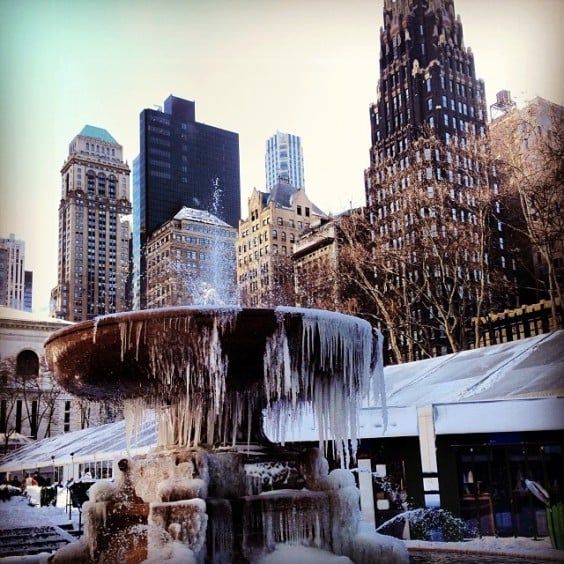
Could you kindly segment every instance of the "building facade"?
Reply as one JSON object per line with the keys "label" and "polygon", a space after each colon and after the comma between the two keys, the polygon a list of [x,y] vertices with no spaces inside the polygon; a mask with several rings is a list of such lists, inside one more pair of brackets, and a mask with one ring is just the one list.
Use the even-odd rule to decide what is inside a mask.
{"label": "building facade", "polygon": [[32,271],[25,271],[25,242],[22,240],[17,240],[14,234],[10,234],[9,237],[0,239],[0,304],[7,307],[27,311],[31,311],[32,303],[32,282],[33,278]]}
{"label": "building facade", "polygon": [[68,156],[61,170],[61,198],[59,210],[58,283],[52,294],[53,316],[71,321],[80,321],[128,309],[126,290],[129,267],[130,222],[127,217],[131,212],[129,180],[130,170],[123,158],[123,147],[104,129],[87,125],[70,143]]}
{"label": "building facade", "polygon": [[265,165],[266,181],[266,190],[269,191],[280,182],[290,183],[295,188],[305,188],[303,154],[301,142],[301,137],[291,134],[278,132],[266,141]]}
{"label": "building facade", "polygon": [[198,122],[195,118],[195,102],[171,96],[164,101],[164,110],[144,109],[140,116],[140,152],[133,165],[133,279],[134,309],[146,308],[147,300],[146,259],[144,255],[148,239],[154,231],[175,215],[183,206],[209,212],[236,229],[240,216],[239,134]]}
{"label": "building facade", "polygon": [[510,220],[514,228],[513,245],[519,244],[521,248],[519,265],[527,279],[520,286],[522,302],[529,305],[545,298],[559,303],[564,297],[564,221],[562,213],[564,206],[564,192],[562,168],[562,147],[564,143],[564,107],[544,99],[537,97],[522,108],[516,108],[508,91],[501,91],[496,98],[506,101],[504,105],[499,103],[494,106],[506,110],[491,122],[490,131],[492,151],[505,178],[503,184],[508,200],[514,202],[514,211]]}
{"label": "building facade", "polygon": [[334,217],[322,218],[303,232],[295,244],[292,258],[294,266],[296,301],[297,307],[304,307],[333,310],[349,314],[357,314],[363,311],[363,296],[351,282],[350,269],[350,262],[354,260],[350,253],[350,247],[347,234],[350,230],[351,218],[363,215],[364,209],[354,209],[342,213]]}
{"label": "building facade", "polygon": [[279,183],[269,192],[262,192],[255,189],[248,200],[248,218],[240,221],[237,248],[237,282],[241,305],[252,307],[270,307],[280,305],[295,305],[294,272],[292,261],[293,248],[300,235],[314,223],[328,216],[311,202],[303,189],[298,189],[287,183]]}
{"label": "building facade", "polygon": [[73,396],[61,388],[53,378],[46,361],[44,351],[44,343],[55,331],[68,327],[70,323],[59,319],[39,317],[31,313],[0,306],[0,434],[4,439],[4,444],[0,444],[0,454],[9,449],[10,442],[20,436],[32,439],[40,439],[113,421],[122,416],[119,409],[101,402],[92,402]]}
{"label": "building facade", "polygon": [[[477,79],[472,51],[464,45],[463,29],[452,0],[384,0],[384,26],[380,32],[380,72],[377,101],[370,109],[372,143],[369,168],[365,172],[365,192],[372,225],[376,285],[389,305],[379,313],[383,325],[393,326],[399,334],[397,349],[402,361],[445,353],[472,345],[473,335],[459,320],[471,319],[472,312],[492,300],[494,272],[499,272],[500,293],[509,301],[514,293],[506,289],[506,279],[515,284],[515,262],[509,259],[503,222],[494,218],[502,211],[496,199],[499,189],[495,168],[489,165],[487,145],[487,114],[483,81]],[[400,312],[393,318],[391,311]]]}
{"label": "building facade", "polygon": [[208,212],[183,207],[173,218],[154,231],[147,241],[147,308],[181,305],[216,304],[236,304],[235,254],[237,230]]}

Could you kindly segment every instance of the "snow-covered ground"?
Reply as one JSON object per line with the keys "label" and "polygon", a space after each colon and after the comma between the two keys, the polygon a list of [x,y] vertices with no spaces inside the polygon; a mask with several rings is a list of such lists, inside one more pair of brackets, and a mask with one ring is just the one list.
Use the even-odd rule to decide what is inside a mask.
{"label": "snow-covered ground", "polygon": [[[540,562],[564,562],[564,551],[552,549],[548,537],[537,540],[526,538],[505,538],[486,537],[461,543],[450,543],[415,541],[405,541],[409,550],[422,550],[445,551],[463,553],[473,552],[507,556],[510,563],[512,557],[523,557]],[[0,529],[51,525],[60,526],[69,522],[69,515],[65,508],[65,490],[62,490],[58,500],[58,506],[40,507],[30,505],[27,498],[19,496],[13,497],[7,501],[0,503]],[[281,548],[263,561],[266,564],[276,564],[299,560],[303,564],[321,562],[325,564],[336,563],[346,563],[348,559],[336,557],[332,558],[327,553],[303,547]],[[49,554],[22,557],[12,557],[1,559],[2,564],[19,563],[45,563]],[[72,509],[71,518],[75,528],[78,528],[79,515],[77,509]],[[292,552],[290,561],[288,551]],[[455,556],[452,561],[456,561]]]}
{"label": "snow-covered ground", "polygon": [[[524,537],[496,537],[488,536],[462,542],[432,542],[413,540],[405,542],[409,551],[416,550],[422,550],[445,551],[451,553],[471,553],[507,557],[507,562],[513,562],[512,558],[524,558],[537,562],[564,562],[564,550],[552,549],[549,537],[536,540]],[[456,556],[453,554],[452,562],[456,562]]]}

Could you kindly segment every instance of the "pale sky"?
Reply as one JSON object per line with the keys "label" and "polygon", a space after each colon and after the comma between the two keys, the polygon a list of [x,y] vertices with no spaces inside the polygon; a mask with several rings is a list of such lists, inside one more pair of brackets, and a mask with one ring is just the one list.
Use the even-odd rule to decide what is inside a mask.
{"label": "pale sky", "polygon": [[[277,130],[299,135],[303,142],[306,194],[324,211],[334,213],[363,202],[363,170],[368,166],[370,141],[369,105],[375,101],[379,66],[379,30],[382,24],[382,0],[7,0],[0,2],[0,237],[12,233],[26,242],[26,269],[34,271],[34,312],[47,313],[51,288],[56,285],[60,169],[67,156],[69,142],[87,124],[107,129],[122,146],[130,167],[139,147],[139,113],[145,108],[160,106],[169,94],[196,101],[196,120],[239,133],[240,142],[242,214],[246,217],[247,199],[254,187],[264,191],[264,143]],[[464,26],[465,44],[474,51],[477,75],[485,80],[489,106],[495,101],[495,92],[508,88],[520,106],[538,95],[564,105],[562,25],[564,21],[564,0],[454,0]]]}

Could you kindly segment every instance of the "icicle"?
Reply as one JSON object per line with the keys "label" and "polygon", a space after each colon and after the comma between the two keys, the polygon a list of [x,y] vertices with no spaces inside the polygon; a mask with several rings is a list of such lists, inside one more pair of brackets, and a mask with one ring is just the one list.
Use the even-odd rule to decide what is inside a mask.
{"label": "icicle", "polygon": [[99,318],[95,318],[93,327],[93,331],[92,338],[93,344],[96,344],[97,334]]}
{"label": "icicle", "polygon": [[381,331],[378,329],[374,331],[376,342],[376,359],[372,359],[371,368],[371,374],[374,390],[374,398],[376,401],[380,400],[382,409],[383,427],[384,433],[387,429],[388,423],[388,416],[386,394],[383,365],[383,343],[384,339]]}

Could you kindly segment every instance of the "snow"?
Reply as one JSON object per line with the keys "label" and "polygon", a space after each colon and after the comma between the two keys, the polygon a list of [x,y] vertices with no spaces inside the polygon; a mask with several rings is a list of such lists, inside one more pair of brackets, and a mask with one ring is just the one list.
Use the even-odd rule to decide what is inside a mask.
{"label": "snow", "polygon": [[[410,540],[406,541],[396,540],[404,545],[410,550],[428,550],[452,553],[452,561],[456,562],[456,553],[468,553],[506,555],[508,561],[516,557],[528,558],[539,561],[564,561],[564,551],[553,550],[549,538],[542,538],[538,540],[522,537],[510,537],[504,538],[484,537],[462,542],[435,542]],[[29,505],[26,498],[18,496],[0,503],[0,529],[7,529],[25,526],[57,526],[68,523],[68,513],[63,506],[33,507]],[[347,564],[352,561],[346,557],[309,547],[284,545],[275,545],[275,551],[259,560],[254,564],[286,564],[290,562],[299,562],[303,564]],[[50,554],[44,553],[39,555],[3,558],[1,564],[45,564]],[[150,564],[163,562],[175,552],[185,551],[186,558],[175,561],[191,564],[195,561],[185,548],[176,544],[168,547],[166,558],[158,554]],[[78,530],[78,509],[72,508],[71,520]],[[80,552],[80,542],[75,542],[73,547],[76,553]]]}
{"label": "snow", "polygon": [[6,529],[22,527],[31,527],[49,525],[54,525],[58,526],[72,522],[78,530],[79,514],[77,508],[72,508],[71,517],[69,521],[69,513],[65,510],[66,496],[66,488],[60,488],[56,506],[51,506],[39,507],[39,505],[30,505],[29,500],[25,495],[12,497],[8,500],[4,502],[0,502],[0,529]]}
{"label": "snow", "polygon": [[302,564],[318,564],[322,563],[331,564],[354,564],[347,556],[338,556],[323,550],[315,548],[296,545],[277,544],[274,551],[268,555],[257,560],[255,564],[287,564],[290,562],[299,562]]}
{"label": "snow", "polygon": [[475,554],[499,556],[507,556],[507,562],[511,562],[511,558],[528,558],[538,562],[549,561],[555,561],[564,562],[564,551],[558,550],[551,547],[551,540],[547,537],[536,540],[525,537],[495,537],[489,536],[461,542],[437,542],[413,540],[403,541],[409,550],[428,550],[452,554],[453,561],[456,562],[456,554]]}

